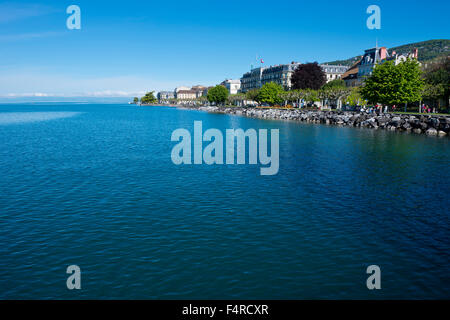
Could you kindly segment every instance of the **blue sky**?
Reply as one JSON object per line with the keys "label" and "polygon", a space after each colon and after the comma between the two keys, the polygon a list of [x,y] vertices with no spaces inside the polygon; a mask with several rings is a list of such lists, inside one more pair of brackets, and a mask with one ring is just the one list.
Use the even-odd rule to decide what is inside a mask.
{"label": "blue sky", "polygon": [[[268,1],[238,0],[218,1],[214,0],[180,1],[79,1],[0,2],[0,97],[47,96],[134,96],[148,90],[168,90],[180,85],[214,85],[227,78],[238,78],[254,64],[258,54],[269,65],[298,61],[303,62],[317,61],[322,62],[350,57],[363,53],[364,49],[374,46],[377,37],[380,45],[391,46],[432,39],[449,39],[450,28],[448,22],[449,2],[440,0],[418,1],[345,0],[341,1]],[[68,30],[66,26],[66,8],[74,3],[81,8],[81,30]],[[368,30],[366,8],[373,3],[381,7],[381,30]]]}

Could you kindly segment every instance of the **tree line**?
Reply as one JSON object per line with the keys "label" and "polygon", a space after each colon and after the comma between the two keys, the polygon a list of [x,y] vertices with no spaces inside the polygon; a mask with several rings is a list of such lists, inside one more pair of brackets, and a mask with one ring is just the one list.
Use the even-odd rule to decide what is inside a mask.
{"label": "tree line", "polygon": [[[343,80],[337,78],[327,83],[325,74],[317,62],[302,64],[297,67],[291,78],[291,90],[286,90],[279,84],[272,82],[264,84],[261,88],[251,90],[245,93],[230,95],[227,89],[221,85],[217,85],[209,90],[206,97],[198,98],[199,102],[204,103],[208,102],[220,105],[230,104],[231,105],[242,106],[250,101],[271,106],[289,106],[293,104],[299,105],[303,102],[305,106],[321,101],[325,104],[330,103],[339,108],[344,104],[355,106],[380,104],[391,107],[407,105],[413,103],[421,103],[425,101],[438,104],[438,109],[449,109],[450,69],[450,56],[442,59],[422,66],[414,59],[409,59],[396,65],[393,61],[387,61],[377,65],[370,76],[366,77],[360,87],[348,88]],[[157,103],[153,90],[140,99],[141,104]],[[136,103],[140,100],[136,97],[134,101]]]}

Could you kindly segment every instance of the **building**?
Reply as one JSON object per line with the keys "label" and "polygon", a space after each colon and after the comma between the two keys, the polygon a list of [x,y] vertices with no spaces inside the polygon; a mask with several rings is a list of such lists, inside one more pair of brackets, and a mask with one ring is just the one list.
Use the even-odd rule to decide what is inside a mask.
{"label": "building", "polygon": [[201,96],[206,96],[207,92],[207,87],[199,85],[195,86],[194,85],[191,89],[193,92],[194,90],[196,94],[196,98],[203,97]]}
{"label": "building", "polygon": [[245,73],[240,79],[241,83],[241,92],[243,92],[244,93],[254,89],[259,89],[261,86],[261,82],[262,72],[266,69],[263,67],[253,68],[250,72]]}
{"label": "building", "polygon": [[181,87],[177,87],[175,90],[176,93],[178,93],[178,91],[185,90],[191,90],[191,88],[189,87],[183,86],[179,86]]}
{"label": "building", "polygon": [[262,71],[261,80],[261,86],[267,83],[273,82],[278,84],[282,86],[286,90],[290,90],[292,86],[291,81],[291,77],[295,70],[301,63],[292,62],[291,64],[286,64],[271,66],[267,68]]}
{"label": "building", "polygon": [[253,69],[249,72],[245,73],[240,80],[241,82],[241,92],[245,92],[244,93],[253,89],[257,89],[261,88],[264,84],[272,82],[276,83],[282,86],[286,91],[292,88],[291,79],[292,75],[297,67],[301,64],[297,62],[292,62],[289,64],[284,64],[267,67],[260,67]]}
{"label": "building", "polygon": [[176,98],[179,100],[195,100],[198,96],[198,91],[189,89],[187,90],[178,90],[176,93]]}
{"label": "building", "polygon": [[395,65],[405,61],[409,58],[412,59],[418,59],[418,49],[415,49],[411,52],[407,53],[399,54],[394,51],[390,55],[386,47],[380,47],[376,46],[376,47],[369,49],[365,50],[365,52],[361,59],[357,65],[357,74],[355,79],[355,75],[345,75],[344,81],[350,86],[361,86],[365,78],[371,75],[376,65],[377,65],[386,61],[393,61]]}
{"label": "building", "polygon": [[237,79],[238,80],[234,80],[228,79],[224,81],[220,84],[226,87],[230,94],[236,94],[240,91],[241,87],[241,80]]}
{"label": "building", "polygon": [[319,66],[322,68],[322,69],[326,76],[327,83],[334,80],[339,79],[341,79],[344,74],[346,73],[349,68],[348,66],[334,65],[330,65],[324,64]]}
{"label": "building", "polygon": [[395,51],[392,52],[386,59],[386,61],[394,61],[394,64],[397,65],[402,62],[406,61],[408,59],[414,59],[418,60],[418,49],[416,48],[411,51],[412,52],[407,53],[399,54]]}
{"label": "building", "polygon": [[345,81],[346,86],[351,88],[354,87],[358,86],[358,78],[359,64],[361,60],[361,59],[355,63],[342,75],[341,79]]}
{"label": "building", "polygon": [[175,93],[171,91],[160,91],[162,92],[158,92],[157,97],[159,101],[174,99],[175,97]]}
{"label": "building", "polygon": [[385,60],[388,56],[388,52],[386,47],[374,47],[376,48],[367,49],[364,54],[358,66],[358,78],[360,82],[366,77],[371,75],[373,70],[375,66]]}

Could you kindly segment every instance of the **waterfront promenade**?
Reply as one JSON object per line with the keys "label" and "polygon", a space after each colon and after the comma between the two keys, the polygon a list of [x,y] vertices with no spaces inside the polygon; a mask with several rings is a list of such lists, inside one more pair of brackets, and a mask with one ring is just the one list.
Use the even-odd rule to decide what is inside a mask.
{"label": "waterfront promenade", "polygon": [[187,106],[177,106],[181,108],[193,109],[208,112],[230,114],[265,119],[272,119],[287,120],[330,125],[348,126],[355,127],[377,129],[384,129],[396,132],[402,132],[420,134],[425,134],[432,136],[448,137],[450,134],[450,116],[426,114],[418,115],[387,113],[376,113],[341,111],[327,111],[292,109],[264,108],[227,107],[207,106],[199,107]]}

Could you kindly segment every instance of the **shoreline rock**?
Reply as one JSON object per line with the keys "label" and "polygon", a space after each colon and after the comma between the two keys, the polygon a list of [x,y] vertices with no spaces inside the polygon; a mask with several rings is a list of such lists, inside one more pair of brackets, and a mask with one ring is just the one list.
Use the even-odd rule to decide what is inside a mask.
{"label": "shoreline rock", "polygon": [[441,137],[450,135],[450,116],[435,115],[429,114],[418,115],[383,113],[379,114],[372,113],[345,111],[317,111],[297,109],[288,110],[286,109],[271,109],[234,107],[228,107],[206,106],[201,107],[185,106],[178,106],[183,108],[203,111],[213,113],[219,113],[236,115],[263,119],[280,120],[287,120],[308,123],[313,123],[329,125],[345,126],[361,128],[382,129],[393,131],[421,134],[425,134],[431,136],[437,136]]}

